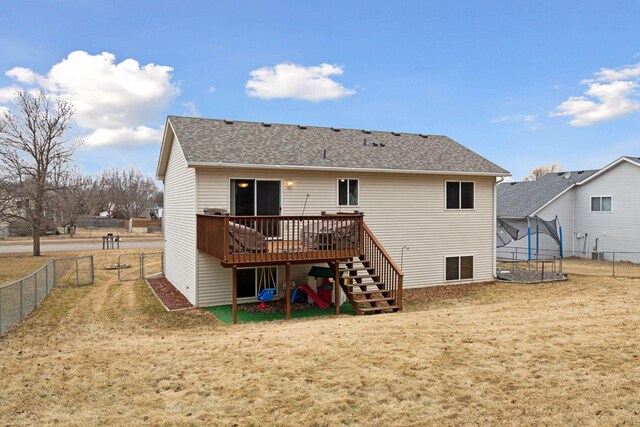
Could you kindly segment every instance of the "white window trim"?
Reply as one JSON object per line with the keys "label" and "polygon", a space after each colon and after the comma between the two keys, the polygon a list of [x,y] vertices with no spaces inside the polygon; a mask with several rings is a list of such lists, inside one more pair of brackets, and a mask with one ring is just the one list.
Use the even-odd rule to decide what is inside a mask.
{"label": "white window trim", "polygon": [[[443,257],[443,279],[445,283],[451,283],[466,282],[475,280],[475,254],[450,254]],[[472,277],[470,278],[461,279],[447,280],[446,275],[446,264],[447,258],[461,258],[463,257],[472,257]],[[458,267],[458,275],[460,278],[461,268],[461,264],[459,260]]]}
{"label": "white window trim", "polygon": [[[602,214],[609,214],[614,212],[614,199],[612,195],[594,195],[589,197],[589,210],[587,210],[591,213]],[[611,198],[611,210],[609,211],[603,211],[602,208],[602,198],[607,198],[607,197]],[[597,211],[592,210],[592,199],[595,198],[600,198],[600,206],[601,210]]]}
{"label": "white window trim", "polygon": [[[444,185],[444,210],[453,212],[464,211],[475,211],[476,202],[477,200],[476,193],[476,189],[477,185],[476,181],[468,180],[445,180]],[[465,183],[473,183],[473,208],[447,208],[447,184],[448,182],[460,183],[458,184]],[[462,204],[461,200],[462,196],[462,192],[460,190],[459,199],[459,203],[461,207]],[[461,185],[459,189],[461,190]]]}
{"label": "white window trim", "polygon": [[[349,208],[354,207],[358,208],[360,205],[361,186],[360,185],[359,178],[338,177],[336,180],[336,206],[339,208]],[[349,194],[349,187],[348,180],[356,180],[358,188],[358,203],[354,205],[348,204],[342,206],[339,202],[339,186],[340,180],[347,180],[347,191]],[[347,203],[349,198],[347,193]]]}

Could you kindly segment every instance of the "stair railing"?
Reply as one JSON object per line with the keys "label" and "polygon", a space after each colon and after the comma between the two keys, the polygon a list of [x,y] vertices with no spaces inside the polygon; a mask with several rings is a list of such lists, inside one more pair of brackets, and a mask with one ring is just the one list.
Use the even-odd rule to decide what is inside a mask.
{"label": "stair railing", "polygon": [[385,284],[384,290],[389,291],[389,296],[394,298],[394,303],[402,310],[403,282],[403,274],[401,270],[392,258],[372,232],[368,226],[363,220],[363,254],[365,258],[380,276],[380,281]]}

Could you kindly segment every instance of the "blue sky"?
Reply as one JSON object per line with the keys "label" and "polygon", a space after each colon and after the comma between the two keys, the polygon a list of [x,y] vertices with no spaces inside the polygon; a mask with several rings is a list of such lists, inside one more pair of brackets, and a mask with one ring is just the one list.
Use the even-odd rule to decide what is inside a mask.
{"label": "blue sky", "polygon": [[8,105],[13,87],[39,87],[57,91],[79,105],[75,131],[89,142],[76,155],[84,171],[91,174],[104,167],[133,165],[153,174],[159,149],[158,136],[167,114],[200,115],[204,117],[439,134],[445,134],[511,171],[518,180],[536,166],[557,162],[567,169],[599,168],[623,155],[640,155],[640,2],[555,2],[409,2],[347,1],[297,2],[275,1],[182,2],[154,1],[61,1],[3,1],[0,34],[0,104]]}

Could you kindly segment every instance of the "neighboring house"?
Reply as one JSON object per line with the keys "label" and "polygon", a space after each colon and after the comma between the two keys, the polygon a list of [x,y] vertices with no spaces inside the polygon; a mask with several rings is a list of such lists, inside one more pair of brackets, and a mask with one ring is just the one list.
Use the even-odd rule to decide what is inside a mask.
{"label": "neighboring house", "polygon": [[163,205],[157,203],[147,208],[147,215],[146,215],[148,219],[162,219],[164,209]]}
{"label": "neighboring house", "polygon": [[[548,173],[536,181],[524,182],[507,182],[499,184],[497,189],[498,199],[497,215],[501,218],[518,218],[535,215],[547,220],[553,220],[557,215],[563,231],[563,244],[565,256],[582,254],[591,257],[611,259],[611,254],[592,255],[596,252],[617,252],[616,260],[640,261],[640,245],[637,234],[640,229],[640,158],[624,156],[599,170],[592,170]],[[507,252],[515,247],[522,248],[528,246],[526,241],[516,241],[501,250]],[[621,252],[638,252],[638,254],[625,254]]]}
{"label": "neighboring house", "polygon": [[[255,301],[257,293],[265,286],[276,286],[280,294],[284,281],[306,282],[311,265],[339,265],[341,269],[371,275],[374,281],[357,278],[340,280],[350,302],[358,291],[364,299],[374,293],[366,283],[382,283],[383,296],[389,296],[389,306],[401,308],[401,287],[418,287],[446,283],[479,282],[493,279],[495,261],[495,199],[496,177],[509,176],[508,172],[447,137],[443,136],[206,119],[169,116],[166,123],[156,177],[164,182],[165,273],[168,279],[196,306],[223,305],[238,301]],[[211,213],[228,211],[232,216],[203,215],[205,209]],[[399,274],[401,257],[403,274]]]}

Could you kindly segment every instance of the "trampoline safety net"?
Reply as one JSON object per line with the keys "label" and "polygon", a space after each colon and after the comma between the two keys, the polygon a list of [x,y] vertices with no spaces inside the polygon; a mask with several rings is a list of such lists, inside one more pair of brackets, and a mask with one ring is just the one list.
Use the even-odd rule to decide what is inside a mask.
{"label": "trampoline safety net", "polygon": [[524,246],[516,245],[520,248],[525,248],[529,259],[538,258],[563,258],[562,239],[562,230],[557,217],[550,221],[544,220],[536,215],[534,216],[519,218],[497,218],[497,229],[496,244],[497,248],[502,248],[512,243],[524,239]]}

